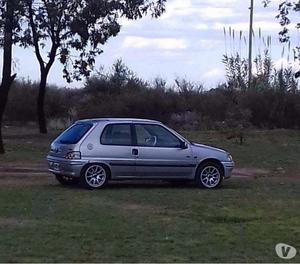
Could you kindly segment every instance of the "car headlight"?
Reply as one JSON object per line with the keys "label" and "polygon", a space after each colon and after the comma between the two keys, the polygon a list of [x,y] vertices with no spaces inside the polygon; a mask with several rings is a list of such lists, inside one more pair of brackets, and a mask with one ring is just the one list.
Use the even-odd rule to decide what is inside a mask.
{"label": "car headlight", "polygon": [[227,153],[227,157],[228,161],[231,161],[229,162],[233,161],[233,159],[230,153]]}

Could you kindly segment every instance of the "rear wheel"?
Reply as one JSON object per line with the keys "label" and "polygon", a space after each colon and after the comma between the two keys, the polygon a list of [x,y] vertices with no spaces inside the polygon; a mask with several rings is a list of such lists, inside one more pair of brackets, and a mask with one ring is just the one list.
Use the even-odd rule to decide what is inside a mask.
{"label": "rear wheel", "polygon": [[100,164],[91,164],[84,169],[81,176],[81,183],[85,188],[92,189],[98,189],[103,188],[106,184],[108,180],[109,171],[102,165]]}
{"label": "rear wheel", "polygon": [[220,186],[222,182],[223,176],[223,171],[220,165],[214,162],[207,162],[203,164],[198,168],[196,178],[196,182],[199,186],[210,189],[216,188]]}
{"label": "rear wheel", "polygon": [[59,175],[57,174],[55,175],[58,182],[59,182],[63,185],[70,186],[70,185],[74,185],[79,183],[79,178],[75,178],[63,175]]}

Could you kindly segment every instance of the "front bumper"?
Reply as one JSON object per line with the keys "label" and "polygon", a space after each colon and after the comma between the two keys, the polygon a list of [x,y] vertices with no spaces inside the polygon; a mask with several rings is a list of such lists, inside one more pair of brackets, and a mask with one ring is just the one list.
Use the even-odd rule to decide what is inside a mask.
{"label": "front bumper", "polygon": [[51,156],[47,156],[47,159],[49,167],[49,171],[55,174],[60,175],[72,177],[80,177],[82,169],[87,163],[87,162],[80,160],[67,160],[63,158],[59,158]]}
{"label": "front bumper", "polygon": [[232,176],[232,172],[234,167],[234,163],[233,161],[231,162],[222,162],[224,169],[224,178],[227,179],[231,177]]}

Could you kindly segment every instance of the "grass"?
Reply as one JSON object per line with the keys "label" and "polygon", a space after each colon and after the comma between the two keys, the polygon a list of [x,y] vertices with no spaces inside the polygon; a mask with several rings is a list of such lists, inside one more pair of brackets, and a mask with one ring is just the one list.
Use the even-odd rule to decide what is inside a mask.
{"label": "grass", "polygon": [[49,149],[50,144],[53,139],[58,135],[59,131],[52,131],[47,135],[38,134],[36,128],[28,127],[8,127],[3,129],[4,141],[6,152],[7,153],[3,156],[0,155],[0,162],[5,163],[20,163],[29,164],[33,162],[44,162],[46,154]]}
{"label": "grass", "polygon": [[91,192],[79,189],[69,189],[56,185],[32,187],[0,187],[0,222],[2,221],[0,229],[0,260],[6,262],[148,262],[273,262],[281,261],[275,255],[274,248],[277,243],[283,242],[296,246],[300,246],[299,180],[280,181],[262,178],[260,179],[234,179],[223,188],[216,191],[206,191],[191,187],[152,186],[142,185],[137,188],[133,185],[122,185],[112,186],[102,191]]}
{"label": "grass", "polygon": [[[7,262],[283,262],[276,256],[274,248],[277,243],[288,243],[300,250],[300,189],[299,160],[299,133],[292,131],[252,131],[243,147],[232,141],[226,141],[216,132],[183,133],[191,139],[220,146],[231,151],[239,167],[257,167],[269,169],[272,173],[266,177],[253,177],[233,178],[225,183],[221,189],[210,191],[196,188],[193,184],[178,186],[166,183],[116,183],[109,185],[106,189],[97,191],[88,191],[78,188],[66,188],[47,178],[34,184],[22,184],[25,178],[15,184],[0,184],[0,262]],[[34,162],[41,162],[48,147],[49,136],[38,136],[32,131],[26,137],[18,138],[15,129],[11,129],[6,137],[9,151],[6,156],[0,158],[0,166],[5,166],[6,162],[30,165]],[[280,166],[286,171],[292,170],[296,173],[292,175],[286,172],[282,174],[273,173]],[[299,252],[292,262],[300,262]],[[37,137],[40,144],[33,143]],[[17,149],[23,154],[15,154]]]}
{"label": "grass", "polygon": [[299,159],[300,157],[300,130],[272,130],[270,131],[248,131],[246,134],[246,142],[242,145],[240,145],[234,141],[225,139],[220,133],[214,131],[202,132],[182,132],[192,141],[199,142],[223,148],[229,151],[233,156],[235,161],[239,167],[250,167],[270,169],[274,170],[279,168],[292,170],[296,170],[300,169]]}

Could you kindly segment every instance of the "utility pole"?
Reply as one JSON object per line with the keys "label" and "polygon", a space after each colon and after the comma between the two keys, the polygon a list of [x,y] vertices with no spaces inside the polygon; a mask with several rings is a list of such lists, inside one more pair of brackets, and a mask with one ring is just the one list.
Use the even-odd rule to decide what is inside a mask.
{"label": "utility pole", "polygon": [[248,86],[248,90],[252,89],[251,88],[252,76],[252,52],[253,34],[253,23],[254,5],[254,0],[249,0],[251,1],[251,5],[249,9],[250,9],[250,18],[249,35],[249,75]]}

